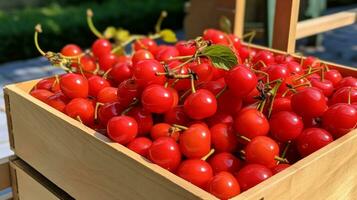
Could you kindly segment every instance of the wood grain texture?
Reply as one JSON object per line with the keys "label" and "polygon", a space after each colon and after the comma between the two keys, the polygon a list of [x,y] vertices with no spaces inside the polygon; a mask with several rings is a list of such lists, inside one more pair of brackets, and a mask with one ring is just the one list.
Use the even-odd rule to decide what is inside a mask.
{"label": "wood grain texture", "polygon": [[9,163],[9,159],[7,158],[3,158],[1,159],[0,160],[0,191],[10,187],[11,186],[10,177]]}
{"label": "wood grain texture", "polygon": [[234,27],[234,34],[238,36],[239,38],[243,38],[244,28],[244,22],[245,12],[246,0],[236,0],[235,10]]}
{"label": "wood grain texture", "polygon": [[85,126],[28,95],[29,90],[36,82],[28,82],[23,84],[7,86],[4,91],[9,95],[13,128],[15,153],[55,184],[77,199],[192,199],[216,199],[206,192],[158,166],[151,163],[142,157],[119,144],[112,142],[104,136]]}
{"label": "wood grain texture", "polygon": [[273,42],[272,48],[282,50],[292,54],[295,50],[296,36],[296,27],[298,19],[299,9],[300,0],[276,0],[276,5],[274,21]]}

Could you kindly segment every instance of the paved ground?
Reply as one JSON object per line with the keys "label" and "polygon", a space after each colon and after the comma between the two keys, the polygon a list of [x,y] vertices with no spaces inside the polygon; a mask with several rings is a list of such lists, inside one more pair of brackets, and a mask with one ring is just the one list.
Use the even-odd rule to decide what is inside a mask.
{"label": "paved ground", "polygon": [[[307,55],[313,55],[325,60],[327,60],[351,66],[357,67],[357,24],[344,28],[324,33],[323,48],[315,49],[299,49]],[[49,66],[48,62],[43,58],[35,58],[30,60],[10,62],[0,65],[0,88],[7,84],[29,80],[52,75],[62,72],[59,69]],[[4,107],[4,103],[2,90],[0,90],[0,158],[11,154],[8,143],[6,119],[5,113],[2,111]]]}

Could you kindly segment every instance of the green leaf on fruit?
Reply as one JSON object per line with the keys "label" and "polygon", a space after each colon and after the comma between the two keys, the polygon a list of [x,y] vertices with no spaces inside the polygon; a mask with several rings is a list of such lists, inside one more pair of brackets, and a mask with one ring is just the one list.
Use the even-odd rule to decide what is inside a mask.
{"label": "green leaf on fruit", "polygon": [[208,57],[211,61],[213,65],[217,68],[227,70],[227,71],[237,64],[237,58],[234,53],[229,47],[222,45],[212,45],[203,49],[200,55]]}
{"label": "green leaf on fruit", "polygon": [[161,30],[160,33],[159,33],[163,41],[170,43],[172,43],[177,42],[177,38],[175,33],[173,33],[175,32],[169,29],[163,29],[165,30]]}

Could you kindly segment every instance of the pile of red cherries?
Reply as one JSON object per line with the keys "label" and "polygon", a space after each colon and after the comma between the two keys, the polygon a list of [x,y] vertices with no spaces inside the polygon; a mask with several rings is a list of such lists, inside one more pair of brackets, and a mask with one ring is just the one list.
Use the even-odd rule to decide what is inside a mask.
{"label": "pile of red cherries", "polygon": [[[109,41],[102,38],[95,40],[90,49],[85,51],[75,44],[69,44],[63,47],[59,55],[70,60],[65,74],[40,80],[32,90],[31,95],[58,110],[105,135],[113,141],[121,144],[167,170],[222,199],[231,198],[287,168],[292,164],[325,146],[354,129],[357,123],[357,78],[350,76],[343,77],[339,71],[313,57],[298,59],[289,55],[275,54],[267,50],[258,50],[242,43],[238,37],[213,29],[207,29],[199,39],[178,42],[174,45],[158,45],[154,40],[147,37],[139,38],[132,43],[132,55],[118,55],[112,52],[113,44]],[[204,56],[198,56],[197,52],[211,45],[222,45],[228,47],[237,60],[237,64],[225,70],[217,66],[214,60]]]}

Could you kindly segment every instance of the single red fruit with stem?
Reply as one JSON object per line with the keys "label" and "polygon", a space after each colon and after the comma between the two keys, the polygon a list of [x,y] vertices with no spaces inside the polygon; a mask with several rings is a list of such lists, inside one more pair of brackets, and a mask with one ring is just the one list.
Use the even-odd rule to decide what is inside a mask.
{"label": "single red fruit with stem", "polygon": [[210,130],[211,134],[212,145],[216,152],[232,152],[237,149],[238,141],[237,135],[235,134],[234,133],[231,125],[228,125],[224,123],[220,123],[213,126],[212,126]]}
{"label": "single red fruit with stem", "polygon": [[209,183],[207,191],[209,192],[215,196],[220,199],[228,199],[233,197],[239,194],[241,190],[240,188],[240,184],[232,174],[228,172],[222,171],[224,172],[220,172],[214,176],[213,177]]}
{"label": "single red fruit with stem", "polygon": [[144,90],[141,97],[141,102],[144,108],[150,112],[159,114],[164,113],[170,110],[173,106],[174,100],[174,96],[172,92],[167,88],[161,85],[153,84],[154,85],[150,85],[144,89]]}
{"label": "single red fruit with stem", "polygon": [[64,112],[66,106],[69,101],[68,97],[67,97],[60,91],[61,92],[56,92],[56,93],[50,96],[46,99],[46,103],[52,107],[62,112]]}
{"label": "single red fruit with stem", "polygon": [[214,154],[209,160],[209,164],[210,164],[213,170],[214,174],[224,171],[232,173],[237,173],[241,165],[241,161],[236,157],[232,154],[227,152],[222,152],[220,153]]}
{"label": "single red fruit with stem", "polygon": [[205,188],[213,176],[213,171],[211,167],[206,161],[199,159],[187,159],[181,163],[177,170],[177,175],[184,179],[201,188]]}
{"label": "single red fruit with stem", "polygon": [[81,69],[85,72],[91,72],[95,71],[97,67],[95,59],[93,57],[85,55],[80,58],[80,65]]}
{"label": "single red fruit with stem", "polygon": [[110,77],[117,83],[120,83],[127,79],[131,78],[132,76],[132,68],[130,64],[126,62],[118,62],[113,66],[111,71],[108,73],[110,73]]}
{"label": "single red fruit with stem", "polygon": [[[269,65],[274,63],[275,62],[275,58],[273,53],[265,50],[260,50],[253,59],[252,61],[255,66],[254,68],[258,69],[262,69]],[[263,63],[265,64],[262,64]]]}
{"label": "single red fruit with stem", "polygon": [[196,51],[196,46],[194,41],[180,41],[175,44],[176,49],[179,51],[180,56],[185,56],[194,55]]}
{"label": "single red fruit with stem", "polygon": [[283,111],[290,111],[290,112],[292,111],[291,104],[291,100],[289,98],[283,97],[276,97],[274,100],[272,110],[272,114],[277,113]]}
{"label": "single red fruit with stem", "polygon": [[357,121],[357,112],[356,108],[352,105],[345,103],[339,103],[333,105],[329,107],[323,115],[322,118],[322,127],[325,129],[335,137],[333,138],[338,138],[346,134],[350,131],[356,127]]}
{"label": "single red fruit with stem", "polygon": [[75,119],[80,120],[83,124],[88,125],[93,123],[94,119],[94,109],[93,102],[87,99],[83,98],[74,98],[66,105],[65,109],[65,113],[69,116]]}
{"label": "single red fruit with stem", "polygon": [[293,74],[302,75],[304,72],[301,65],[295,61],[288,61],[290,62],[286,62],[286,65],[291,74]]}
{"label": "single red fruit with stem", "polygon": [[114,141],[124,145],[130,143],[137,136],[138,132],[138,125],[134,118],[128,116],[122,115],[120,116],[116,116],[110,119],[107,124],[107,129],[109,138],[110,138]]}
{"label": "single red fruit with stem", "polygon": [[201,124],[193,124],[182,133],[180,135],[179,139],[179,143],[180,149],[183,155],[184,155],[188,158],[201,158],[209,153],[211,146],[211,134],[208,128],[205,126]]}
{"label": "single red fruit with stem", "polygon": [[257,85],[257,78],[255,74],[250,70],[248,68],[241,66],[243,65],[238,65],[229,71],[225,77],[225,81],[228,87],[236,97],[243,97],[249,94]]}
{"label": "single red fruit with stem", "polygon": [[347,77],[345,77],[339,82],[337,87],[336,88],[338,89],[344,87],[357,87],[357,79],[355,77],[349,76]]}
{"label": "single red fruit with stem", "polygon": [[326,79],[325,80],[315,79],[311,79],[310,82],[312,86],[317,88],[321,90],[326,97],[328,97],[333,93],[334,89],[333,83],[330,81]]}
{"label": "single red fruit with stem", "polygon": [[339,89],[336,91],[335,92],[330,100],[330,104],[333,105],[339,103],[352,103],[357,102],[357,87],[353,87],[347,86],[349,87],[343,87]]}
{"label": "single red fruit with stem", "polygon": [[212,42],[214,44],[219,44],[228,45],[229,43],[225,33],[221,31],[214,29],[206,29],[203,34],[203,38],[204,40],[208,40]]}
{"label": "single red fruit with stem", "polygon": [[212,80],[213,76],[213,69],[212,71],[213,66],[209,63],[203,63],[199,64],[197,63],[193,63],[189,65],[190,69],[197,75],[198,79],[197,81],[198,83],[207,82],[211,80]]}
{"label": "single red fruit with stem", "polygon": [[242,191],[245,191],[254,186],[267,179],[273,175],[270,169],[264,166],[265,165],[253,164],[247,164],[237,173],[236,177],[240,185]]}
{"label": "single red fruit with stem", "polygon": [[267,67],[266,72],[269,76],[269,81],[272,81],[280,79],[283,80],[286,78],[290,76],[290,71],[288,69],[286,65],[280,64],[272,64]]}
{"label": "single red fruit with stem", "polygon": [[132,103],[135,99],[138,99],[141,94],[141,92],[137,83],[134,79],[128,79],[119,84],[117,93],[118,99],[123,105],[127,106]]}
{"label": "single red fruit with stem", "polygon": [[157,48],[157,44],[153,39],[145,37],[146,38],[141,38],[135,41],[134,44],[134,50],[137,51],[141,50],[142,49],[148,50],[152,53],[154,53],[155,52]]}
{"label": "single red fruit with stem", "polygon": [[155,140],[161,137],[171,137],[176,141],[178,141],[180,133],[174,127],[167,123],[158,123],[154,125],[153,126],[150,131],[150,135],[153,140]]}
{"label": "single red fruit with stem", "polygon": [[102,89],[98,92],[97,99],[97,101],[101,103],[110,103],[118,101],[117,94],[118,89],[114,87],[106,87]]}
{"label": "single red fruit with stem", "polygon": [[62,76],[61,75],[60,82],[60,87],[63,93],[68,97],[72,99],[75,98],[85,98],[88,96],[89,90],[89,85],[87,79],[81,75],[72,73],[69,73]]}
{"label": "single red fruit with stem", "polygon": [[133,151],[137,153],[142,156],[146,157],[148,153],[148,151],[151,145],[152,145],[152,141],[149,139],[145,137],[138,137],[131,141],[126,147]]}
{"label": "single red fruit with stem", "polygon": [[238,114],[234,120],[234,128],[237,132],[237,133],[250,139],[252,139],[258,136],[263,136],[268,134],[269,130],[269,123],[263,113],[262,113],[258,110],[254,108],[248,108],[243,110]]}
{"label": "single red fruit with stem", "polygon": [[155,60],[144,60],[140,61],[134,65],[134,69],[133,76],[137,83],[140,87],[144,88],[149,85],[154,84],[164,85],[166,81],[166,77],[164,76],[158,76],[157,73],[165,73],[164,67],[157,61]]}
{"label": "single red fruit with stem", "polygon": [[325,72],[324,73],[324,78],[327,80],[331,81],[334,87],[337,87],[339,83],[342,79],[342,75],[341,74],[338,70],[332,69],[329,70]]}
{"label": "single red fruit with stem", "polygon": [[303,69],[307,69],[311,67],[312,68],[318,68],[320,65],[320,61],[316,58],[312,56],[307,56],[309,57],[306,57],[302,64]]}
{"label": "single red fruit with stem", "polygon": [[217,109],[217,101],[215,97],[210,91],[204,89],[200,89],[195,92],[191,94],[185,99],[184,104],[184,110],[187,115],[191,118],[196,120],[200,120],[214,115],[216,113]]}
{"label": "single red fruit with stem", "polygon": [[322,116],[322,115],[326,110],[328,108],[326,98],[320,89],[318,89],[313,87],[309,87],[302,90],[301,90],[294,94],[291,99],[291,104],[293,111],[303,117],[317,117]]}
{"label": "single red fruit with stem", "polygon": [[110,54],[112,49],[112,45],[111,44],[108,40],[104,39],[97,39],[92,45],[92,51],[95,57],[99,58],[100,57],[107,54]]}
{"label": "single red fruit with stem", "polygon": [[175,57],[179,56],[179,51],[175,48],[177,47],[172,46],[168,46],[164,48],[162,48],[158,50],[157,51],[155,55],[156,60],[161,61],[168,61]]}
{"label": "single red fruit with stem", "polygon": [[107,103],[99,107],[98,112],[98,116],[97,116],[101,124],[107,126],[108,121],[112,118],[116,116],[119,116],[124,109],[124,107],[118,102],[114,102],[112,103]]}
{"label": "single red fruit with stem", "polygon": [[109,53],[108,54],[104,54],[102,55],[98,58],[98,62],[100,69],[106,72],[107,71],[113,67],[117,62],[118,64],[118,58],[115,54]]}
{"label": "single red fruit with stem", "polygon": [[169,137],[160,137],[154,141],[149,149],[148,154],[148,158],[154,163],[172,172],[176,170],[179,165],[181,161],[181,153],[179,149],[179,147],[175,140]]}
{"label": "single red fruit with stem", "polygon": [[333,141],[333,139],[332,135],[325,130],[320,128],[306,128],[300,135],[297,139],[296,142],[297,147],[299,152],[301,156],[305,157],[325,146]]}
{"label": "single red fruit with stem", "polygon": [[264,136],[258,136],[256,137],[255,137],[246,145],[245,150],[245,154],[246,160],[249,164],[250,163],[260,164],[265,166],[270,167],[274,166],[276,162],[275,158],[279,156],[279,147],[277,143],[272,139],[270,137]]}
{"label": "single red fruit with stem", "polygon": [[61,54],[68,57],[73,57],[81,55],[83,51],[82,50],[78,45],[74,44],[68,44],[64,46],[61,50]]}
{"label": "single red fruit with stem", "polygon": [[273,137],[279,141],[282,142],[287,142],[287,141],[296,139],[300,134],[302,131],[304,127],[304,125],[301,117],[296,114],[292,112],[285,111],[281,111],[272,115],[269,122],[270,126],[270,131]]}
{"label": "single red fruit with stem", "polygon": [[150,131],[153,125],[153,118],[151,113],[147,110],[141,107],[134,107],[126,114],[129,116],[130,116],[135,119],[138,125],[138,136],[142,136],[146,135],[151,132]]}
{"label": "single red fruit with stem", "polygon": [[149,60],[154,59],[154,58],[153,54],[149,51],[143,49],[136,51],[132,57],[132,62],[135,67],[135,64],[139,62],[140,61],[145,60]]}
{"label": "single red fruit with stem", "polygon": [[54,95],[54,93],[50,91],[43,89],[34,89],[36,90],[32,90],[30,93],[30,95],[43,102],[47,102],[46,101],[50,96]]}
{"label": "single red fruit with stem", "polygon": [[95,75],[92,76],[88,78],[89,91],[89,95],[95,98],[97,97],[99,92],[103,89],[107,87],[110,87],[110,83],[105,79],[102,77]]}
{"label": "single red fruit with stem", "polygon": [[168,112],[164,113],[164,122],[165,122],[169,124],[176,124],[187,125],[190,120],[188,116],[185,113],[182,105],[179,105],[169,110]]}

